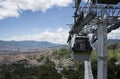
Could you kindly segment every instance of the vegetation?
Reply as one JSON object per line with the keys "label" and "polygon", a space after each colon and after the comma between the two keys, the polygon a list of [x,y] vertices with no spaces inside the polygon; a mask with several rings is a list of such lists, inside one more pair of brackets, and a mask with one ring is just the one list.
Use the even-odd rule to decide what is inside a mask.
{"label": "vegetation", "polygon": [[45,63],[44,64],[37,67],[26,67],[22,64],[10,64],[8,65],[4,64],[0,66],[0,79],[61,79],[62,77],[62,75],[57,73],[57,69],[56,71],[54,63],[47,58]]}
{"label": "vegetation", "polygon": [[66,49],[56,49],[58,50],[53,50],[53,52],[52,57],[53,55],[55,60],[56,59],[60,60],[64,58],[65,59],[69,59],[70,57],[70,52]]}
{"label": "vegetation", "polygon": [[[84,79],[84,66],[83,62],[75,62],[71,61],[73,62],[70,66],[66,67],[68,66],[63,66],[63,69],[59,74],[56,68],[56,66],[55,62],[51,61],[54,60],[52,59],[61,61],[66,60],[68,60],[70,57],[70,53],[66,50],[68,49],[56,49],[58,50],[53,50],[53,51],[52,55],[48,56],[49,57],[42,56],[38,59],[36,60],[39,62],[43,62],[44,59],[44,63],[42,65],[36,66],[28,66],[27,68],[26,63],[20,64],[21,63],[5,64],[1,64],[0,67],[0,79]],[[108,46],[108,79],[119,79],[120,77],[120,44],[112,44]],[[92,64],[92,68],[94,79],[97,79],[97,55],[96,51],[93,51],[92,56],[91,62]]]}
{"label": "vegetation", "polygon": [[[107,72],[108,74],[108,79],[119,79],[120,77],[120,44],[118,43],[114,43],[109,45],[108,46],[108,53],[107,51],[108,59],[108,64],[107,62],[108,68]],[[93,51],[91,60],[92,62],[92,68],[94,79],[97,79],[97,55],[96,51]]]}

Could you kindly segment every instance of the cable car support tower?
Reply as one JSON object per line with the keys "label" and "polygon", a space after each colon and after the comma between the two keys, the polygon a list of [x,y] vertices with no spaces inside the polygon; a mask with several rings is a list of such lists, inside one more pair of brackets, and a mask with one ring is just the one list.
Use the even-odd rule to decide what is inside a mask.
{"label": "cable car support tower", "polygon": [[[109,33],[113,30],[118,29],[120,26],[120,0],[111,0],[113,1],[107,0],[89,0],[84,4],[83,5],[81,0],[75,0],[75,3],[74,22],[72,26],[70,31],[69,32],[68,42],[70,46],[70,50],[72,53],[73,59],[75,59],[75,61],[90,61],[90,59],[86,59],[86,58],[90,58],[84,55],[86,57],[81,56],[77,56],[75,52],[75,46],[78,47],[73,43],[75,43],[77,38],[81,39],[81,37],[86,37],[90,35],[91,36],[90,43],[95,43],[97,40],[98,48],[98,62],[97,75],[97,79],[107,79],[107,33]],[[92,77],[88,76],[90,78],[84,78],[87,79],[93,79]],[[81,52],[80,50],[79,54]],[[89,65],[90,67],[90,62]],[[88,71],[90,72],[89,69]],[[88,50],[87,48],[86,50]],[[83,50],[82,52],[84,52]],[[82,57],[84,58],[81,58]]]}

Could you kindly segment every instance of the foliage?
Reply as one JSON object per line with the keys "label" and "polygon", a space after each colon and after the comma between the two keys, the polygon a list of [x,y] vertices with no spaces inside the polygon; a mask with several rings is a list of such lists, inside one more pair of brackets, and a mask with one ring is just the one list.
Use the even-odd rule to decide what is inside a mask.
{"label": "foliage", "polygon": [[[120,77],[120,64],[114,64],[117,62],[119,63],[120,61],[120,44],[119,43],[115,44],[117,43],[108,45],[108,64],[107,62],[108,68],[107,72],[108,76],[108,79],[119,79]],[[95,79],[97,79],[97,52],[95,51],[93,51],[92,56],[92,60],[91,58],[92,64],[92,70],[94,78]]]}
{"label": "foliage", "polygon": [[[76,63],[77,65],[73,67],[78,67],[77,70],[73,68],[74,69],[68,70],[65,68],[64,69],[62,72],[63,75],[64,73],[65,78],[70,79],[84,79],[84,64],[83,63],[77,64],[79,63]],[[75,65],[75,64],[74,63],[74,65]]]}
{"label": "foliage", "polygon": [[58,50],[53,50],[53,54],[51,54],[55,57],[54,58],[59,60],[65,58],[67,59],[70,58],[70,54],[68,50],[66,49],[56,49]]}
{"label": "foliage", "polygon": [[[18,63],[10,64],[1,64],[0,67],[0,79],[83,79],[84,77],[84,63],[82,62],[74,62],[74,63],[70,69],[69,69],[65,67],[64,67],[62,72],[61,73],[57,73],[57,71],[55,67],[56,66],[52,60],[51,62],[51,57],[40,56],[42,57],[36,60],[39,62],[40,62],[44,60],[44,63],[42,65],[36,66],[32,66],[26,67],[26,64],[28,63],[21,63],[23,64]],[[115,49],[111,48],[112,45],[108,46],[108,79],[119,79],[120,77],[120,64],[116,64],[116,62],[120,61],[119,56],[120,58],[119,50],[120,52],[120,44],[114,44],[118,46],[115,47]],[[56,50],[53,50],[52,58],[53,57],[57,59],[58,60],[62,60],[60,59],[66,58],[64,59],[70,58],[70,53],[66,50],[68,49],[60,49]],[[96,51],[93,51],[91,60],[92,66],[92,70],[94,78],[95,79],[97,79],[97,55]],[[114,53],[113,51],[114,49]]]}
{"label": "foliage", "polygon": [[62,78],[61,74],[58,74],[56,68],[55,70],[55,66],[54,63],[47,58],[46,57],[46,62],[42,65],[41,65],[38,67],[26,67],[22,64],[8,64],[10,65],[5,64],[1,65],[0,68],[1,72],[0,70],[1,75],[0,73],[0,79],[61,79]]}

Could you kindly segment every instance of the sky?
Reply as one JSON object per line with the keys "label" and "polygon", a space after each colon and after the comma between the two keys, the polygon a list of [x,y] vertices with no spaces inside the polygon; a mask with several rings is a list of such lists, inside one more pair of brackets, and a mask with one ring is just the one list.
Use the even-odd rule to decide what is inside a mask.
{"label": "sky", "polygon": [[[73,5],[73,0],[0,0],[0,40],[5,40],[9,41],[12,40],[19,41],[26,40],[43,41],[47,41],[55,43],[65,44],[67,40],[68,36],[68,33],[70,29],[66,24],[72,24],[73,22],[73,17],[72,17],[74,12]],[[120,39],[120,29],[117,29],[108,35],[108,38],[111,38],[116,39],[114,38]],[[85,2],[86,2],[86,0],[82,0]]]}

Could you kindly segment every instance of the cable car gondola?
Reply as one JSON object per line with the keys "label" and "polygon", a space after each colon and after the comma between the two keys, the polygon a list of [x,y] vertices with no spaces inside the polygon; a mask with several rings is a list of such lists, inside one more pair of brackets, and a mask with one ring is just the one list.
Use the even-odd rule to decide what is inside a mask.
{"label": "cable car gondola", "polygon": [[92,49],[91,45],[89,41],[89,38],[86,36],[75,36],[72,46],[71,45],[72,51],[72,55],[74,60],[77,61],[89,61]]}

